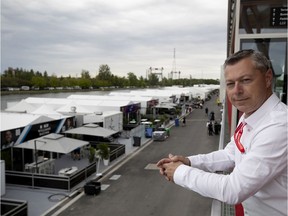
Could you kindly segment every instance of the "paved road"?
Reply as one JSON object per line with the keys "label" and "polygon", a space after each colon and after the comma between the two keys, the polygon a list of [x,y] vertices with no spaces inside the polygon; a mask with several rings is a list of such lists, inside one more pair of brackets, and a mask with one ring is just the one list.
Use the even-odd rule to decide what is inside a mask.
{"label": "paved road", "polygon": [[[204,109],[199,109],[192,112],[186,119],[186,126],[175,127],[171,128],[171,135],[166,141],[160,142],[154,142],[140,148],[144,148],[136,154],[122,166],[106,177],[102,178],[102,186],[109,185],[107,189],[103,191],[97,196],[83,196],[59,215],[80,216],[78,215],[88,216],[92,215],[107,216],[150,216],[148,215],[162,216],[179,215],[184,216],[189,215],[198,216],[206,216],[210,215],[212,199],[202,197],[198,194],[166,181],[153,166],[159,159],[166,156],[170,153],[186,155],[210,152],[218,148],[219,136],[208,136],[206,126],[207,119]],[[208,106],[210,111],[213,109],[217,120],[220,118],[220,108],[215,105],[215,96],[210,101],[206,102],[203,107]],[[116,180],[110,179],[112,177],[120,177]],[[150,169],[144,169],[148,165]]]}

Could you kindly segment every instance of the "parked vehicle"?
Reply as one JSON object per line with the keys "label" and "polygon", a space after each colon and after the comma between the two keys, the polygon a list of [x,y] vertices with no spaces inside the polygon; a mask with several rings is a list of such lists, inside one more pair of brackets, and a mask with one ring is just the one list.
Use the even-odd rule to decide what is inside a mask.
{"label": "parked vehicle", "polygon": [[169,136],[170,134],[169,129],[165,128],[159,127],[157,130],[152,133],[152,137],[154,141],[162,141],[166,140]]}

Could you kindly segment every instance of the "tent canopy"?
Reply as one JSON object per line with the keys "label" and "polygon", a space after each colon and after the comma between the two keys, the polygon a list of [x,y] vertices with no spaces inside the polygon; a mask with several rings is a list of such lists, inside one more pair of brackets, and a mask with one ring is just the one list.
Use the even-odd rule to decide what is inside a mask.
{"label": "tent canopy", "polygon": [[98,126],[100,125],[94,124],[87,124],[80,127],[75,128],[65,131],[65,133],[72,134],[74,134],[87,135],[100,137],[107,138],[112,135],[117,133],[117,131],[115,131]]}
{"label": "tent canopy", "polygon": [[171,109],[175,109],[175,107],[170,104],[166,103],[168,104],[160,104],[156,105],[156,108],[160,108]]}
{"label": "tent canopy", "polygon": [[36,107],[28,103],[24,100],[21,100],[21,101],[13,106],[6,109],[5,110],[5,111],[10,112],[30,113],[36,109]]}
{"label": "tent canopy", "polygon": [[16,148],[35,149],[35,142],[36,144],[36,149],[39,150],[53,152],[62,153],[66,154],[69,153],[78,148],[89,144],[89,142],[70,138],[64,137],[64,135],[52,133],[41,137],[36,139],[30,140],[14,147]]}
{"label": "tent canopy", "polygon": [[41,123],[48,122],[55,120],[56,119],[48,116],[47,116],[36,114],[20,113],[0,112],[1,125],[0,130],[2,131],[14,129],[18,128],[25,127],[28,125],[32,125]]}

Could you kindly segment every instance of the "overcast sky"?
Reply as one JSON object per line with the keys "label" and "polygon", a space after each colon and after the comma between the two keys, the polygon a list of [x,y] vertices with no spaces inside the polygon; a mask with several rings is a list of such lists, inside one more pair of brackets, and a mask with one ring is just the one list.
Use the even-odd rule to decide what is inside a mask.
{"label": "overcast sky", "polygon": [[[88,70],[93,78],[97,75],[100,64],[106,64],[110,67],[112,74],[119,76],[127,76],[127,72],[132,72],[138,77],[146,77],[146,71],[150,68],[164,68],[163,75],[167,77],[170,72],[176,67],[176,71],[181,71],[181,78],[220,78],[220,68],[225,59],[226,53],[227,11],[227,0],[101,0],[1,0],[1,72],[10,67],[37,70],[41,72],[47,71],[49,75],[55,74],[59,76],[80,76],[82,70]],[[174,47],[176,55],[174,59]]]}

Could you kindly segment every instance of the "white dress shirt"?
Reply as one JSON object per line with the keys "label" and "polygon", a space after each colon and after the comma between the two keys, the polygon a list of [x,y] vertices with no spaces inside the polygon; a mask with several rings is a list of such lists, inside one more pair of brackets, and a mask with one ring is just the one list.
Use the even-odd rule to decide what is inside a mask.
{"label": "white dress shirt", "polygon": [[[244,121],[248,124],[244,128],[241,142],[245,149],[245,153],[241,153],[236,146],[232,135],[230,141],[224,149],[207,154],[197,155],[188,157],[191,163],[191,167],[184,165],[180,165],[176,170],[173,177],[176,184],[190,189],[204,196],[216,199],[229,204],[237,204],[242,202],[246,216],[270,216],[287,215],[287,156],[288,134],[287,123],[288,117],[287,106],[279,100],[277,96],[273,94],[261,107],[246,119],[242,116],[239,122]],[[229,175],[217,174],[216,171],[227,171],[231,172]]]}

